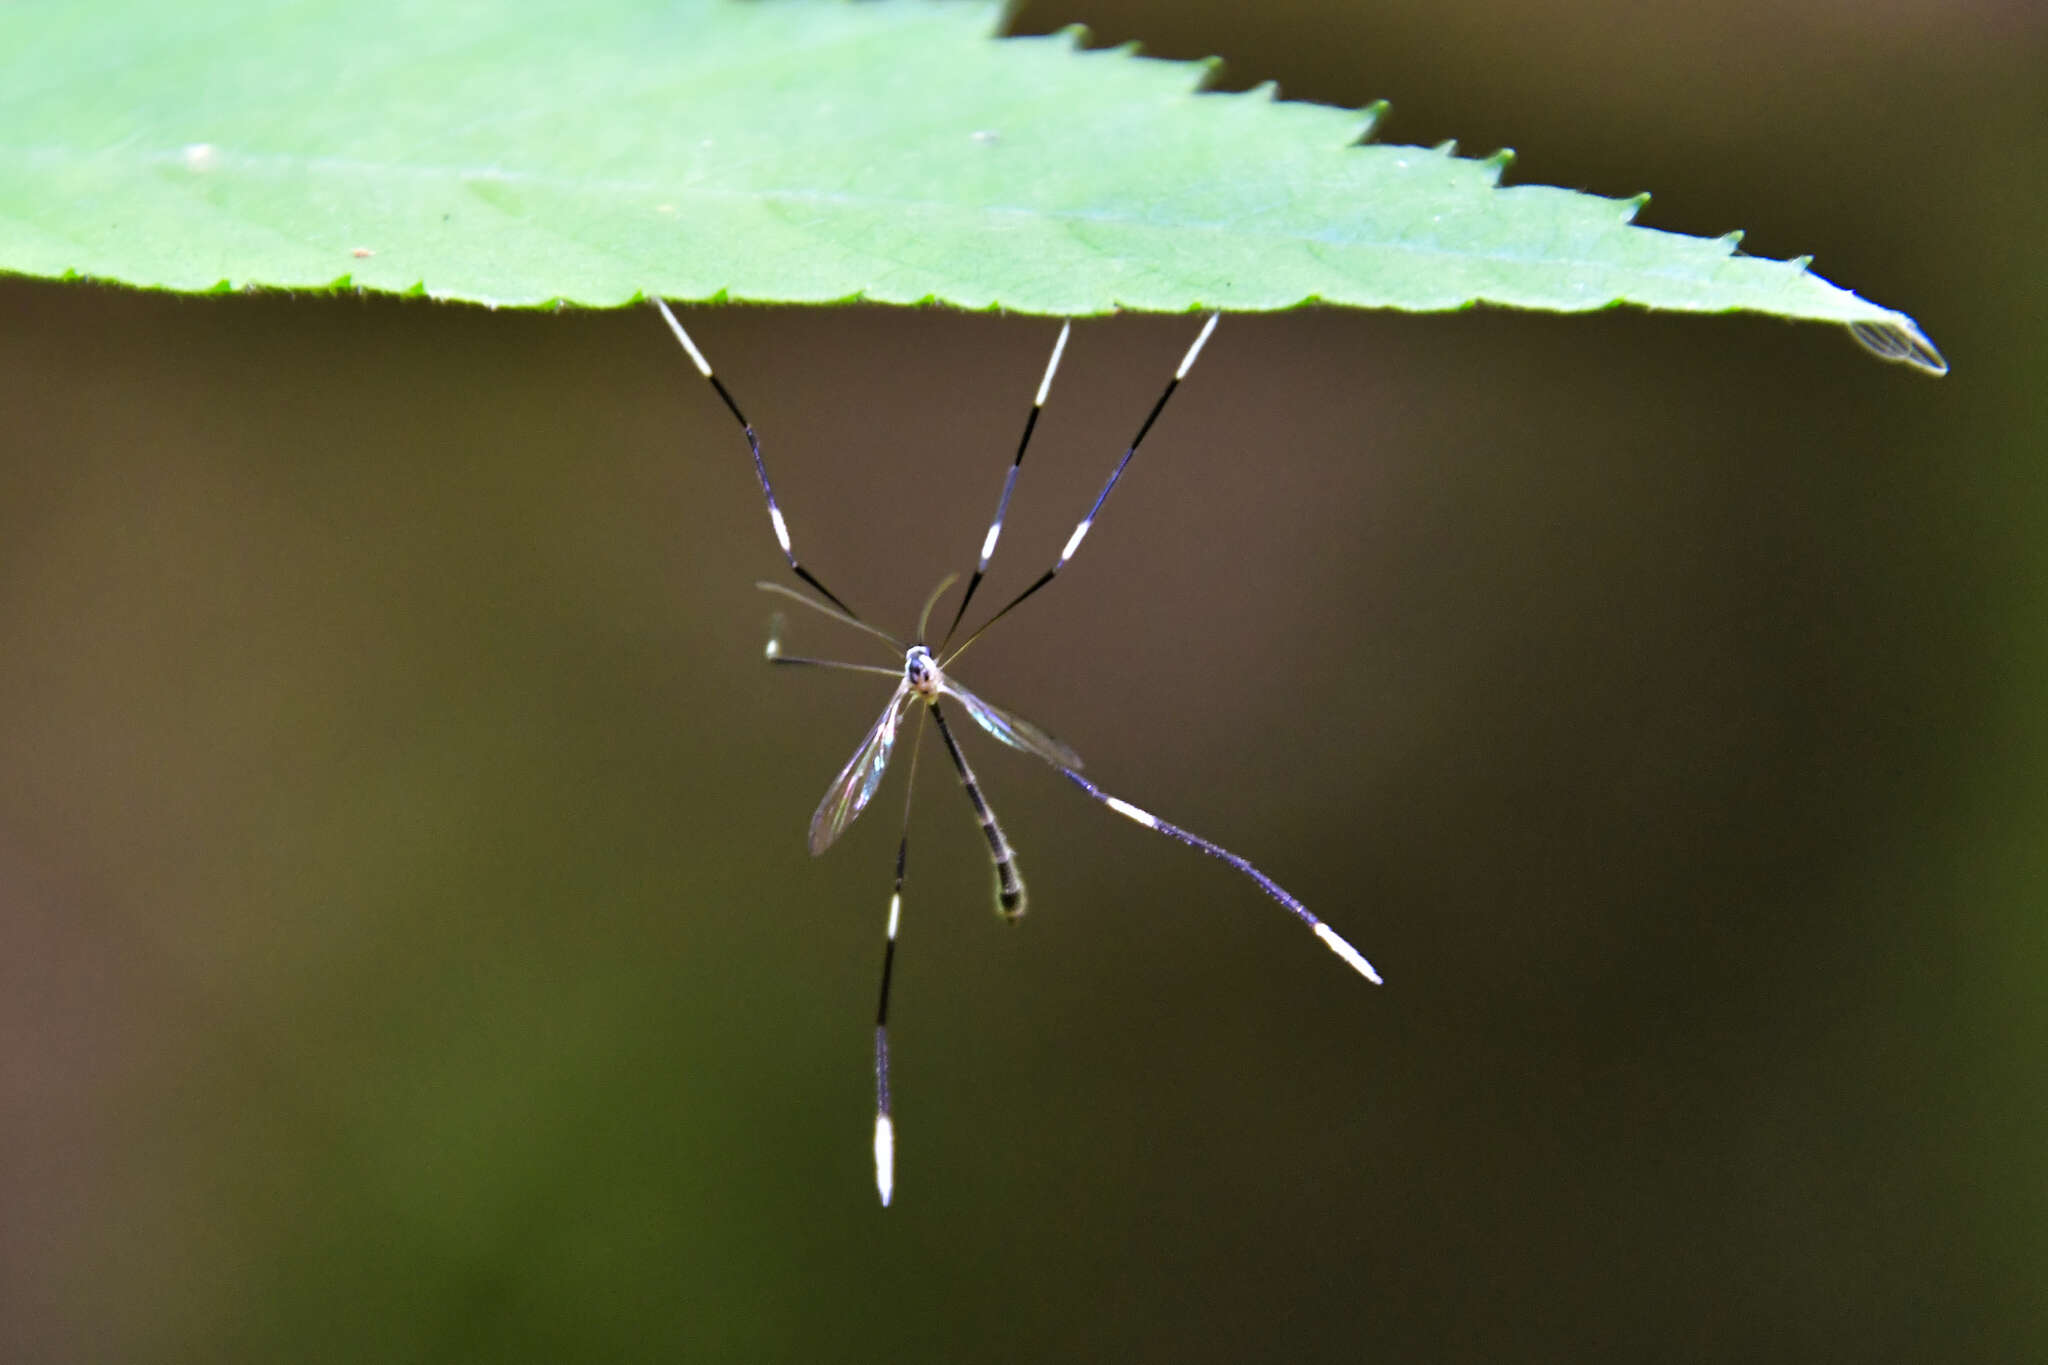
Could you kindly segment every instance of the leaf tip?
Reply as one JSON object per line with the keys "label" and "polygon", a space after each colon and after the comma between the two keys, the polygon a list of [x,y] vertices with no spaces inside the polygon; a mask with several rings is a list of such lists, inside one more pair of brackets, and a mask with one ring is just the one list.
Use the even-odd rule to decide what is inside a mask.
{"label": "leaf tip", "polygon": [[1650,192],[1641,192],[1624,201],[1623,222],[1628,223],[1632,222],[1643,208],[1648,205],[1651,200]]}
{"label": "leaf tip", "polygon": [[1497,185],[1502,175],[1515,162],[1516,154],[1512,148],[1503,147],[1482,159],[1480,164],[1487,172],[1492,183]]}
{"label": "leaf tip", "polygon": [[1882,323],[1858,322],[1849,325],[1850,336],[1865,350],[1888,362],[1903,363],[1935,377],[1946,375],[1949,369],[1948,362],[1915,323],[1901,315],[1896,321]]}
{"label": "leaf tip", "polygon": [[1735,229],[1721,235],[1717,240],[1728,249],[1731,255],[1738,252],[1745,234],[1743,229]]}
{"label": "leaf tip", "polygon": [[1455,157],[1458,149],[1458,141],[1454,138],[1445,140],[1434,146],[1433,151],[1437,154],[1449,158]]}

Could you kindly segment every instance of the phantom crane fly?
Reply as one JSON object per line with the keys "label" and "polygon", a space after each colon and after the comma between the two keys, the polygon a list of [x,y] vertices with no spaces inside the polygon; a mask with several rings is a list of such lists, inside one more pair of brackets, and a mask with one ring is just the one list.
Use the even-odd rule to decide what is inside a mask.
{"label": "phantom crane fly", "polygon": [[818,597],[771,581],[756,584],[886,643],[900,663],[890,667],[788,655],[781,648],[781,617],[776,617],[765,651],[770,664],[866,673],[893,678],[897,685],[873,727],[828,789],[809,826],[809,849],[815,856],[831,845],[871,802],[890,763],[905,716],[922,703],[912,749],[887,927],[875,1031],[876,1113],[873,1142],[877,1190],[885,1207],[893,1196],[895,1135],[890,1096],[887,1016],[905,873],[910,802],[925,713],[930,715],[990,847],[999,913],[1012,920],[1024,912],[1026,892],[1014,855],[947,718],[952,704],[998,741],[1048,762],[1091,798],[1130,820],[1234,867],[1311,930],[1339,958],[1375,985],[1382,979],[1363,955],[1283,888],[1245,859],[1103,790],[1081,772],[1083,761],[1072,749],[1031,723],[975,696],[949,675],[948,668],[992,626],[1052,581],[1075,556],[1117,483],[1218,324],[1220,313],[1209,317],[1054,564],[949,652],[948,647],[993,558],[1028,445],[1068,341],[1071,324],[1063,324],[1043,374],[980,552],[950,625],[936,648],[927,643],[931,613],[958,576],[948,574],[926,601],[914,640],[905,644],[862,619],[800,562],[768,476],[757,433],[710,364],[664,302],[655,305],[698,370],[739,425],[750,450],[776,541],[793,574]]}

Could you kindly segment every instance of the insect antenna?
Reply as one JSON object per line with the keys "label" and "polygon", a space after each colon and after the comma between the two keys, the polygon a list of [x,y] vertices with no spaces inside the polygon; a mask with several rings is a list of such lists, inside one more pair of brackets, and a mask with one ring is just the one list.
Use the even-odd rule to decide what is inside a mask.
{"label": "insect antenna", "polygon": [[893,652],[902,653],[906,647],[894,637],[865,621],[820,602],[786,585],[766,580],[757,580],[754,586],[759,590],[783,596],[825,616],[860,630],[887,644]]}
{"label": "insect antenna", "polygon": [[772,665],[808,667],[830,670],[862,673],[894,678],[901,674],[899,669],[815,657],[791,656],[783,652],[781,640],[783,617],[778,613],[772,618],[769,638],[764,649],[765,660]]}
{"label": "insect antenna", "polygon": [[930,617],[934,607],[947,590],[959,579],[958,572],[949,572],[940,581],[928,597],[920,615],[918,629],[915,639],[918,644],[926,643]]}

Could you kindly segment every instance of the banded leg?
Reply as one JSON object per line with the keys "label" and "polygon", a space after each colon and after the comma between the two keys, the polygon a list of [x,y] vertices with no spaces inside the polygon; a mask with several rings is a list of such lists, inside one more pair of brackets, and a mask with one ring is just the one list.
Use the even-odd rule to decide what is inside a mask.
{"label": "banded leg", "polygon": [[1310,911],[1299,900],[1242,857],[1170,823],[1142,809],[1109,794],[1076,771],[1062,766],[1060,770],[1088,795],[1124,817],[1226,863],[1239,870],[1308,927],[1338,957],[1374,984],[1383,984],[1381,976],[1360,952]]}
{"label": "banded leg", "polygon": [[663,300],[656,298],[654,304],[700,373],[710,384],[741,427],[751,452],[758,479],[764,494],[774,535],[793,572],[847,615],[858,620],[857,615],[803,566],[794,554],[788,526],[773,493],[756,432],[727,389],[715,375],[709,363]]}
{"label": "banded leg", "polygon": [[894,887],[889,908],[875,1032],[876,1113],[873,1142],[876,1184],[882,1207],[888,1207],[892,1199],[894,1179],[894,1134],[889,1081],[889,1057],[887,1016],[907,854],[907,829],[899,844]]}
{"label": "banded leg", "polygon": [[1196,360],[1220,319],[1219,313],[1211,315],[1150,411],[1124,454],[1088,511],[1074,529],[1054,565],[980,627],[956,650],[942,662],[950,663],[999,620],[1050,582],[1076,554],[1101,509],[1169,400]]}
{"label": "banded leg", "polygon": [[978,565],[967,586],[953,620],[940,647],[940,653],[959,626],[967,606],[986,571],[996,547],[1025,454],[1070,334],[1070,324],[1064,321],[1038,389],[1011,466],[1006,476],[996,511],[982,544]]}
{"label": "banded leg", "polygon": [[883,1208],[892,1202],[894,1179],[894,1132],[889,1077],[888,1014],[906,867],[909,817],[923,729],[920,721],[913,743],[909,777],[906,783],[903,830],[896,862],[894,884],[889,907],[884,955],[881,971],[875,1031],[876,1115],[873,1139],[876,1185]]}
{"label": "banded leg", "polygon": [[954,737],[939,703],[933,699],[929,709],[960,777],[964,789],[973,806],[988,842],[998,882],[998,912],[1011,921],[1021,917],[1026,907],[1025,886],[1015,866],[1014,855],[992,811],[983,797],[973,773]]}

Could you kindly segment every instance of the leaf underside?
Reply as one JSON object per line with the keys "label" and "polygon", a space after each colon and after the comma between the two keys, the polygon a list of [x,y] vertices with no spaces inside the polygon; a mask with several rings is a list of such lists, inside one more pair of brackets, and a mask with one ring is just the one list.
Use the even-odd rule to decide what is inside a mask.
{"label": "leaf underside", "polygon": [[1692,312],[1748,311],[1841,323],[1875,352],[1939,372],[1942,359],[1911,320],[1788,263],[1738,254],[1737,237],[1697,238],[1631,226],[1642,199],[1614,200],[1542,186],[1498,187],[1508,154],[1470,160],[1445,149],[1363,144],[1380,112],[1276,101],[1271,90],[1198,94],[1214,67],[1082,49],[1080,33],[995,41],[1003,11],[984,0],[783,0],[462,7],[398,0],[233,1],[200,7],[0,5],[0,270],[185,291],[349,287],[503,306],[620,305],[653,295],[689,301],[933,303],[1067,316],[1136,310],[1278,310],[1310,303],[1431,311],[1484,304],[1572,312],[1624,304]]}

